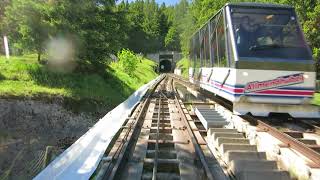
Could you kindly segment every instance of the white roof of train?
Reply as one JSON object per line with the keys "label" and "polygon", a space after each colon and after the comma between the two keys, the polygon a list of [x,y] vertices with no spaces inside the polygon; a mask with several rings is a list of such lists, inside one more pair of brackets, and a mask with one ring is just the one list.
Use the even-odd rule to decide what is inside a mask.
{"label": "white roof of train", "polygon": [[272,8],[281,8],[292,9],[293,7],[289,5],[278,4],[264,3],[247,2],[241,2],[237,3],[228,3],[224,6],[238,6],[251,7],[255,7]]}

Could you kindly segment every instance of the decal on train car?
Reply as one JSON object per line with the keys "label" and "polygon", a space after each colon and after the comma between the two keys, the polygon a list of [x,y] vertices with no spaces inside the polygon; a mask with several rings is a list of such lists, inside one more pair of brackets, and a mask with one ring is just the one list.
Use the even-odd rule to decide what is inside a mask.
{"label": "decal on train car", "polygon": [[290,85],[303,83],[304,81],[303,73],[298,73],[300,74],[296,74],[278,77],[275,79],[263,81],[258,81],[250,82],[245,85],[244,92],[247,93],[258,91],[275,88],[278,87],[286,86]]}

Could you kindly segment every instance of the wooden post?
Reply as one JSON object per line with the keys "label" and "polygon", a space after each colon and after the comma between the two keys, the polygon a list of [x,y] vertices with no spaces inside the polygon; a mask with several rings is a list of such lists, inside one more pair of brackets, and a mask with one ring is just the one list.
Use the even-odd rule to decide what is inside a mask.
{"label": "wooden post", "polygon": [[9,49],[8,40],[7,36],[5,36],[3,37],[5,52],[6,58],[9,59],[10,58]]}

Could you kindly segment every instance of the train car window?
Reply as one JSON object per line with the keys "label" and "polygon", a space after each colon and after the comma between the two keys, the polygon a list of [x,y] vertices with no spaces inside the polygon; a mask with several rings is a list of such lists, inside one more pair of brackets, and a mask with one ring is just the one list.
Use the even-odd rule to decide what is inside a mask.
{"label": "train car window", "polygon": [[218,47],[219,49],[218,44],[218,40],[217,42],[218,37],[216,29],[215,29],[214,33],[214,37],[212,43],[212,48],[214,52],[214,59],[215,59],[214,63],[214,67],[219,67],[219,54]]}
{"label": "train car window", "polygon": [[192,66],[195,70],[198,59],[198,50],[197,48],[198,40],[197,36],[198,38],[198,33],[197,33],[192,37],[191,44],[191,54],[192,62]]}
{"label": "train car window", "polygon": [[[196,33],[194,37],[194,43],[195,57],[195,65],[199,63],[200,65],[200,54],[199,39],[199,33]],[[196,65],[195,67],[197,67]]]}
{"label": "train car window", "polygon": [[[225,24],[226,28],[226,45],[227,53],[228,67],[236,68],[235,67],[235,56],[233,51],[232,50],[232,45],[231,40],[230,33],[234,33],[232,32],[232,28],[229,27],[228,28],[227,23]],[[226,23],[227,22],[227,18],[226,15],[224,17],[225,21]]]}
{"label": "train car window", "polygon": [[194,37],[192,37],[190,41],[189,48],[189,60],[190,58],[192,68],[195,68],[195,56],[194,41]]}
{"label": "train car window", "polygon": [[214,47],[216,36],[215,31],[216,33],[215,29],[216,25],[216,19],[214,18],[210,20],[209,27],[210,28],[209,32],[210,36],[209,34],[210,40],[209,38],[210,53],[209,51],[210,55],[210,60],[211,66],[214,66],[215,62],[215,56]]}
{"label": "train car window", "polygon": [[194,36],[194,41],[195,57],[195,62],[194,77],[198,77],[201,65],[200,50],[201,50],[200,47],[200,34],[198,31]]}
{"label": "train car window", "polygon": [[206,67],[211,67],[210,56],[210,52],[209,37],[209,25],[207,25],[205,26],[204,39],[204,58],[206,62]]}
{"label": "train car window", "polygon": [[199,31],[200,33],[200,55],[201,63],[201,67],[205,67],[206,66],[205,53],[205,29],[204,27]]}
{"label": "train car window", "polygon": [[211,64],[209,60],[209,36],[208,27],[206,24],[200,31],[200,40],[201,38],[200,45],[201,61],[202,68],[203,67],[210,67]]}
{"label": "train car window", "polygon": [[274,60],[279,59],[302,60],[312,60],[311,52],[305,41],[301,30],[299,26],[293,9],[275,9],[251,8],[235,7],[231,9],[231,14],[237,49],[239,57],[254,58],[261,58]]}
{"label": "train car window", "polygon": [[218,22],[216,30],[217,32],[218,53],[219,61],[219,67],[226,67],[228,66],[226,52],[225,36],[224,19],[222,15],[221,15]]}

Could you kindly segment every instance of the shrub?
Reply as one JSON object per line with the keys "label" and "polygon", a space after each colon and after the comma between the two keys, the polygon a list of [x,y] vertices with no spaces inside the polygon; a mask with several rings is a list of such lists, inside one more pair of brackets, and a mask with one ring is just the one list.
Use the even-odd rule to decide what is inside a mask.
{"label": "shrub", "polygon": [[124,50],[119,51],[117,55],[118,56],[119,64],[123,71],[130,75],[131,76],[133,76],[133,74],[136,68],[137,68],[137,64],[139,63],[140,59],[141,58],[137,56],[131,51],[126,49],[122,49]]}

